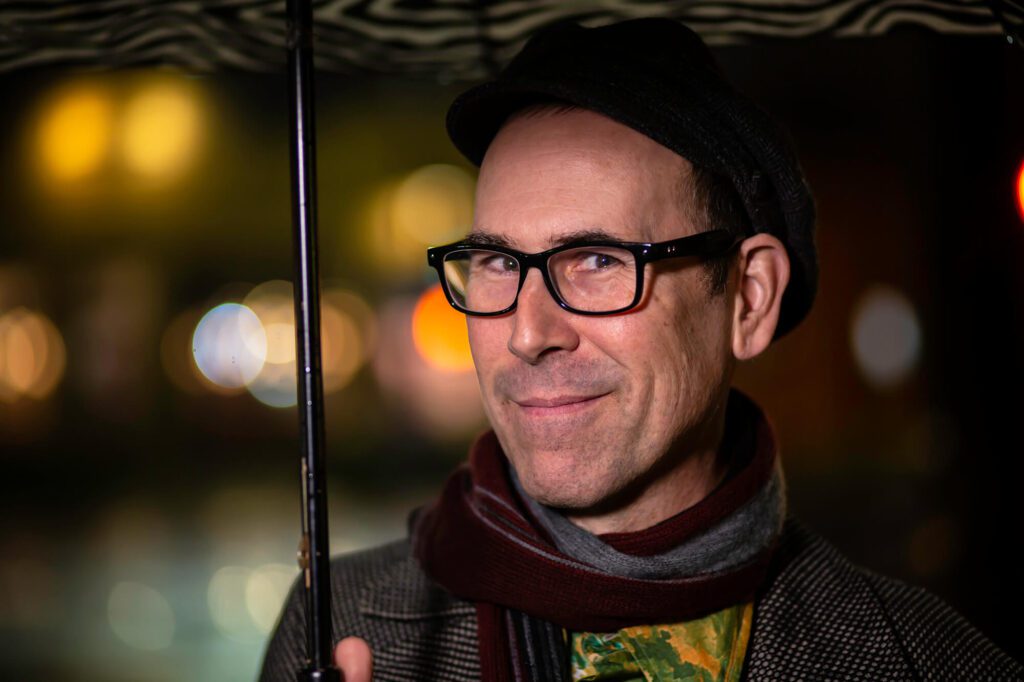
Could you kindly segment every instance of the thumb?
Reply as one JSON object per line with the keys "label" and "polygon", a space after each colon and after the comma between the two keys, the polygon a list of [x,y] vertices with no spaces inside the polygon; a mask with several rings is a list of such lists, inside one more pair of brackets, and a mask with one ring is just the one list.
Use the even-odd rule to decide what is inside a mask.
{"label": "thumb", "polygon": [[371,682],[372,670],[372,656],[370,648],[366,641],[357,637],[347,637],[338,643],[334,652],[335,663],[342,672],[344,682]]}

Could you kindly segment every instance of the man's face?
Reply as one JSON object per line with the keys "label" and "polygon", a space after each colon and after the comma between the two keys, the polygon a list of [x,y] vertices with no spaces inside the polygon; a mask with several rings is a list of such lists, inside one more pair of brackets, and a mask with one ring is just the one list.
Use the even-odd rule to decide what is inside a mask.
{"label": "man's face", "polygon": [[[680,465],[690,450],[703,446],[711,413],[726,390],[730,364],[728,296],[709,297],[703,267],[688,258],[646,266],[644,298],[639,307],[619,315],[592,317],[567,313],[551,298],[538,271],[530,270],[513,313],[493,318],[468,317],[469,336],[487,415],[527,492],[543,504],[574,510],[600,510],[622,497],[641,494]],[[633,130],[596,113],[580,110],[520,116],[506,124],[488,149],[478,180],[474,233],[502,240],[525,253],[542,251],[584,234],[600,233],[622,241],[663,241],[697,232],[683,179],[689,179],[689,165],[682,157]]]}

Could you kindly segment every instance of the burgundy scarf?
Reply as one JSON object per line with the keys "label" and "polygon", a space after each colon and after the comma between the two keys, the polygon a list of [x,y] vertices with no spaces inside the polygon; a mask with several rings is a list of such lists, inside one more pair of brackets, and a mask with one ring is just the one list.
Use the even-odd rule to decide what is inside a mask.
{"label": "burgundy scarf", "polygon": [[[745,562],[723,571],[661,580],[626,578],[613,575],[561,553],[521,501],[510,479],[507,462],[495,434],[489,430],[471,448],[468,467],[462,466],[449,477],[439,499],[417,516],[413,530],[414,553],[426,574],[453,594],[476,603],[482,675],[485,680],[520,680],[521,648],[512,613],[520,613],[571,631],[605,632],[640,624],[678,622],[701,617],[727,606],[751,600],[766,571],[772,545]],[[682,512],[641,532],[605,534],[600,539],[620,552],[640,556],[658,555],[705,531],[740,508],[769,483],[777,464],[774,432],[757,405],[735,390],[731,397],[722,454],[730,459],[730,474],[708,497]]]}

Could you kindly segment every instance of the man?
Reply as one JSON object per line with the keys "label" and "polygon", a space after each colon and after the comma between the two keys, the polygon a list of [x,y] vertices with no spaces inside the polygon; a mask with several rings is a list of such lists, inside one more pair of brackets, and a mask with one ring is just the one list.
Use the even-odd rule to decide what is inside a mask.
{"label": "man", "polygon": [[[428,252],[453,306],[467,314],[469,336],[488,419],[494,429],[473,444],[468,467],[455,472],[436,503],[413,516],[410,540],[336,560],[332,566],[338,661],[349,681],[380,680],[561,680],[1022,678],[1022,669],[933,596],[851,566],[820,538],[787,517],[773,430],[755,403],[729,387],[736,363],[755,357],[807,315],[817,281],[812,199],[783,133],[724,81],[705,46],[687,28],[667,20],[637,20],[597,29],[561,26],[536,35],[498,79],[462,94],[449,111],[448,130],[457,147],[480,168],[473,230],[464,241]],[[302,665],[304,636],[297,589],[269,646],[262,679],[289,680]]]}

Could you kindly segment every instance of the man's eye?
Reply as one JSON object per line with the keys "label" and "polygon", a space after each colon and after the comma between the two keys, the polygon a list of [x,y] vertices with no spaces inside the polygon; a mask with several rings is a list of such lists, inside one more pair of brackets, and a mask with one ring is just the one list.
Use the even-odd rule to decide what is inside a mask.
{"label": "man's eye", "polygon": [[623,261],[614,255],[603,252],[581,252],[577,254],[576,263],[576,269],[583,271],[600,271],[618,267],[623,265]]}
{"label": "man's eye", "polygon": [[490,254],[492,255],[481,256],[477,262],[476,267],[491,273],[505,273],[518,271],[518,262],[512,257],[502,254]]}

